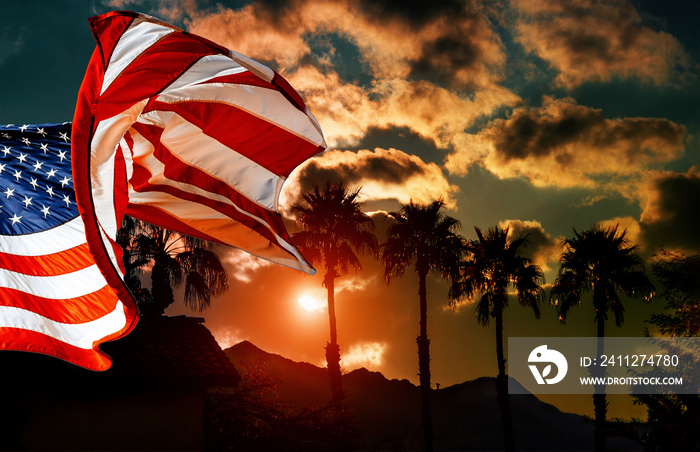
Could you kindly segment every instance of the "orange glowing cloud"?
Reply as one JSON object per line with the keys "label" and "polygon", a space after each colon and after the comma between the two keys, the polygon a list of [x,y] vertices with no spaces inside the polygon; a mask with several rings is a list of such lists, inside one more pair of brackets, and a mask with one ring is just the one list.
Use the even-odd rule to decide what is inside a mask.
{"label": "orange glowing cloud", "polygon": [[330,146],[353,145],[363,138],[369,128],[407,127],[424,138],[433,141],[437,147],[446,148],[451,144],[454,136],[470,126],[482,116],[491,114],[495,108],[514,105],[520,101],[519,97],[502,87],[493,85],[467,95],[441,87],[427,81],[411,81],[400,79],[385,79],[376,81],[370,88],[343,82],[337,74],[331,71],[321,72],[317,67],[305,66],[287,76],[291,84],[304,94],[305,101],[319,121]]}
{"label": "orange glowing cloud", "polygon": [[534,1],[530,0],[511,0],[511,5],[521,14],[517,24],[517,37],[526,50],[534,53],[546,61],[559,72],[556,82],[571,89],[585,82],[607,82],[614,77],[625,78],[635,78],[647,83],[664,84],[671,80],[678,66],[687,66],[689,58],[676,38],[662,31],[656,31],[646,25],[629,0],[618,0],[602,2],[591,0],[580,0],[563,2],[555,0]]}
{"label": "orange glowing cloud", "polygon": [[312,0],[298,0],[279,4],[272,8],[262,2],[255,2],[237,10],[232,10],[219,5],[217,11],[188,9],[191,18],[187,22],[190,31],[207,37],[256,59],[279,61],[284,68],[294,65],[311,52],[305,39],[312,35],[334,33],[345,37],[356,45],[375,77],[383,79],[402,78],[428,73],[437,74],[458,85],[481,86],[490,85],[498,78],[505,61],[503,46],[483,13],[472,2],[456,3],[446,8],[436,4],[425,4],[420,11],[410,11],[406,8],[392,8],[375,2]]}
{"label": "orange glowing cloud", "polygon": [[351,345],[346,353],[341,353],[341,364],[346,371],[357,368],[364,367],[370,370],[380,367],[384,361],[384,354],[388,346],[384,343],[374,342],[365,342]]}
{"label": "orange glowing cloud", "polygon": [[606,220],[600,222],[600,225],[604,227],[613,227],[618,226],[620,230],[624,230],[626,234],[625,237],[631,244],[636,244],[643,248],[645,246],[642,242],[643,238],[641,232],[641,226],[638,220],[630,216],[623,217],[617,217]]}
{"label": "orange glowing cloud", "polygon": [[257,257],[239,249],[227,247],[219,247],[217,251],[221,257],[222,262],[229,268],[236,269],[228,274],[233,278],[244,283],[251,282],[253,274],[261,268],[272,265],[271,262]]}
{"label": "orange glowing cloud", "polygon": [[554,238],[548,233],[544,229],[538,221],[508,220],[500,221],[498,225],[501,229],[508,229],[508,238],[511,240],[517,237],[523,236],[527,236],[527,243],[522,250],[522,255],[528,258],[534,263],[538,265],[544,271],[550,270],[550,263],[556,264],[563,250],[560,245],[562,238]]}
{"label": "orange glowing cloud", "polygon": [[666,119],[648,118],[605,118],[601,110],[579,105],[571,98],[559,99],[544,97],[541,108],[520,107],[514,110],[509,118],[494,120],[476,134],[464,134],[460,147],[446,159],[446,167],[452,174],[465,174],[471,164],[480,164],[501,178],[524,177],[536,186],[581,187],[597,187],[600,177],[627,176],[635,175],[657,164],[671,161],[681,156],[685,144],[686,132],[684,127]]}
{"label": "orange glowing cloud", "polygon": [[[371,2],[306,0],[288,2],[272,9],[261,3],[253,3],[235,11],[221,6],[215,12],[188,10],[191,17],[186,23],[191,31],[256,59],[273,62],[273,67],[285,76],[301,94],[323,128],[328,144],[332,147],[357,144],[371,127],[407,127],[440,147],[448,147],[454,135],[473,125],[474,121],[500,107],[516,105],[520,97],[498,84],[503,76],[505,56],[500,39],[491,29],[485,16],[469,2],[441,11],[439,5],[427,4],[418,11],[406,12],[404,8],[390,9]],[[329,32],[341,36],[356,46],[360,54],[359,64],[366,64],[373,78],[372,83],[364,86],[344,79],[330,66],[329,59],[335,50],[331,45],[327,55],[312,54],[309,37],[322,37]]]}

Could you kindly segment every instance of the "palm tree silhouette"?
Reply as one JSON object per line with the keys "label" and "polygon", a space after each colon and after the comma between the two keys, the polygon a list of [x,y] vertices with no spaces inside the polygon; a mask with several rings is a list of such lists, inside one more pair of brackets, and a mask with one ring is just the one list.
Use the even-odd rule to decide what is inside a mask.
{"label": "palm tree silhouette", "polygon": [[[590,229],[580,232],[574,230],[574,237],[563,240],[564,252],[561,257],[559,271],[550,295],[552,304],[557,307],[560,320],[564,323],[571,307],[580,304],[583,294],[592,292],[593,304],[598,337],[597,356],[603,354],[603,341],[608,311],[612,309],[617,327],[621,326],[624,320],[624,309],[618,291],[630,297],[649,301],[654,293],[654,287],[646,275],[643,262],[637,251],[637,247],[628,243],[625,230],[620,231],[618,226],[605,228],[597,225]],[[593,396],[595,417],[594,422],[595,450],[599,452],[605,450],[605,431],[607,404],[604,385],[598,385]],[[604,369],[598,367],[596,376],[603,376]]]}
{"label": "palm tree silhouette", "polygon": [[485,235],[479,228],[475,228],[478,239],[467,242],[468,260],[464,261],[461,268],[461,278],[456,288],[458,297],[472,298],[478,293],[482,294],[476,306],[477,321],[483,326],[487,326],[492,316],[496,322],[496,345],[498,372],[496,388],[504,441],[505,451],[514,451],[514,435],[508,400],[508,388],[503,345],[503,314],[508,305],[508,286],[514,286],[520,304],[533,310],[536,318],[540,317],[539,305],[544,296],[543,286],[544,277],[540,267],[521,255],[521,250],[527,243],[527,236],[522,236],[512,239],[508,238],[508,229],[490,228]]}
{"label": "palm tree silhouette", "polygon": [[378,246],[376,237],[372,231],[374,222],[361,209],[362,204],[358,201],[359,189],[351,191],[342,183],[334,184],[327,182],[322,190],[317,184],[302,194],[303,203],[297,203],[291,207],[301,231],[293,235],[293,239],[307,258],[312,262],[324,261],[326,272],[322,281],[327,290],[327,298],[330,328],[330,340],[326,347],[326,357],[330,380],[331,400],[338,408],[344,399],[341,380],[340,351],[337,340],[334,288],[335,279],[351,270],[361,270],[361,264],[354,251],[376,253]]}
{"label": "palm tree silhouette", "polygon": [[163,315],[167,307],[174,302],[173,287],[185,286],[184,299],[185,305],[199,312],[210,305],[212,297],[223,294],[228,288],[228,280],[227,273],[216,253],[212,251],[209,242],[176,233],[144,222],[136,221],[130,224],[126,223],[119,240],[125,248],[125,256],[126,270],[151,268],[151,297],[139,296],[141,302],[139,306],[142,315],[147,318]]}
{"label": "palm tree silhouette", "polygon": [[384,278],[389,283],[392,277],[401,276],[411,263],[415,263],[415,268],[419,278],[419,287],[420,331],[417,338],[419,361],[419,374],[421,393],[422,432],[425,451],[431,451],[433,446],[433,436],[430,397],[430,365],[429,342],[427,334],[427,309],[426,276],[431,271],[451,280],[455,280],[459,262],[464,250],[462,238],[454,232],[460,228],[460,223],[455,219],[440,212],[444,205],[444,200],[438,200],[426,205],[418,205],[411,202],[395,212],[389,213],[394,220],[387,232],[387,240],[383,247],[382,257],[385,267]]}

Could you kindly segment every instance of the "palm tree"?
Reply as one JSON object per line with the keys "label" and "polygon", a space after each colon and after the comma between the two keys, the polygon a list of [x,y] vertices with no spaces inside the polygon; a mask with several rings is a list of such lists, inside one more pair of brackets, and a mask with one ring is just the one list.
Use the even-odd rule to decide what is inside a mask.
{"label": "palm tree", "polygon": [[[637,251],[637,247],[628,243],[625,230],[620,231],[618,226],[608,228],[597,225],[590,229],[580,232],[574,230],[574,237],[563,241],[564,252],[561,257],[559,271],[551,292],[551,303],[557,307],[560,320],[564,323],[571,307],[580,304],[583,294],[591,292],[598,338],[597,353],[599,357],[603,352],[603,341],[608,311],[612,310],[617,327],[621,326],[624,320],[624,308],[618,293],[649,302],[654,293],[654,288],[646,274],[643,262]],[[607,405],[604,385],[596,387],[593,397],[595,417],[594,423],[595,451],[605,451],[605,438],[604,434]]]}
{"label": "palm tree", "polygon": [[335,279],[351,270],[361,270],[361,264],[355,252],[366,253],[376,253],[378,246],[376,237],[372,231],[374,222],[361,209],[362,204],[358,201],[359,189],[351,191],[342,183],[334,184],[327,182],[323,189],[316,185],[302,194],[303,203],[298,203],[291,207],[301,231],[293,235],[293,239],[307,258],[312,262],[324,261],[326,270],[322,284],[327,288],[327,298],[330,328],[330,340],[326,347],[326,357],[330,380],[331,400],[337,407],[341,407],[344,396],[341,383],[340,352],[337,339],[334,287]]}
{"label": "palm tree", "polygon": [[119,241],[125,249],[125,266],[129,275],[133,269],[151,268],[151,297],[138,296],[141,302],[139,306],[142,315],[146,318],[163,315],[166,308],[174,302],[173,286],[185,285],[184,302],[187,306],[199,312],[209,306],[212,297],[223,294],[228,288],[228,280],[227,273],[217,254],[212,251],[209,242],[178,234],[169,230],[143,222],[126,222]]}
{"label": "palm tree", "polygon": [[387,242],[383,245],[382,257],[385,267],[384,277],[388,284],[392,277],[401,276],[409,265],[414,263],[419,280],[419,290],[420,330],[417,338],[419,361],[419,374],[421,393],[422,432],[425,451],[432,451],[433,437],[430,398],[430,365],[429,342],[427,334],[427,306],[426,277],[431,271],[451,280],[455,280],[459,261],[463,253],[463,242],[461,237],[454,232],[460,228],[460,223],[455,219],[440,212],[444,205],[443,200],[438,200],[426,205],[417,205],[411,202],[395,212],[390,213],[394,221],[387,230]]}
{"label": "palm tree", "polygon": [[[648,321],[661,336],[674,337],[690,337],[700,335],[700,281],[697,277],[700,273],[700,254],[688,254],[661,250],[652,257],[651,269],[660,286],[660,297],[666,302],[664,312],[659,314],[652,314]],[[635,403],[646,405],[648,414],[646,431],[644,437],[645,450],[653,451],[672,450],[697,450],[700,443],[700,431],[697,427],[700,416],[700,391],[696,390],[685,394],[663,393],[634,395]],[[680,356],[682,365],[670,371],[658,367],[654,375],[662,377],[682,375],[684,387],[692,385],[700,386],[696,376],[700,374],[700,346],[685,342],[682,347],[672,346],[672,350]]]}
{"label": "palm tree", "polygon": [[477,321],[483,326],[487,326],[492,316],[496,321],[496,345],[498,372],[496,388],[506,451],[514,451],[514,437],[507,392],[508,388],[503,345],[503,314],[508,305],[508,286],[514,287],[520,304],[533,310],[536,318],[540,317],[539,305],[544,295],[543,289],[544,277],[541,269],[529,259],[521,255],[521,250],[527,243],[527,236],[521,236],[511,240],[508,236],[508,229],[490,228],[485,235],[479,228],[475,228],[478,240],[467,242],[467,248],[470,258],[462,263],[461,278],[457,286],[457,296],[471,298],[478,293],[482,295],[476,306]]}

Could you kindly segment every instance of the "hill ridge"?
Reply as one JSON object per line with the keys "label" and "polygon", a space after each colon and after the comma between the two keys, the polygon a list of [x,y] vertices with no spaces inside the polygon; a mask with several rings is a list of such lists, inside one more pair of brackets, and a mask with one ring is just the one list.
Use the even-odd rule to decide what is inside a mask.
{"label": "hill ridge", "polygon": [[[367,449],[418,450],[422,447],[420,436],[420,399],[419,388],[408,380],[388,379],[380,372],[360,368],[343,374],[343,388],[347,395],[350,408]],[[502,450],[502,443],[494,377],[480,377],[476,379],[432,390],[435,450]],[[531,394],[523,395],[509,395],[517,449],[547,451],[578,451],[593,450],[593,425],[591,421],[579,415],[564,412]],[[319,406],[328,401],[330,394],[326,369],[309,363],[299,363],[282,356],[264,351],[248,341],[244,341],[225,350],[226,354],[243,375],[246,364],[263,363],[269,375],[280,379],[278,394],[281,400],[291,408],[299,410],[312,406]],[[619,438],[608,439],[608,450],[638,451],[642,448],[635,443]]]}

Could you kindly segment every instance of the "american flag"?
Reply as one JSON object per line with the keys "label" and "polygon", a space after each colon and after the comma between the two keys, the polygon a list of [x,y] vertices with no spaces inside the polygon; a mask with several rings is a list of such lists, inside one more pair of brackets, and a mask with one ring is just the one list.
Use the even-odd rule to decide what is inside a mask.
{"label": "american flag", "polygon": [[326,145],[319,125],[298,94],[280,75],[260,63],[149,16],[120,11],[90,18],[90,24],[98,44],[88,67],[78,98],[73,124],[73,167],[78,199],[89,243],[98,263],[120,295],[128,296],[122,282],[120,251],[114,239],[124,214],[188,235],[237,247],[275,262],[311,273],[316,272],[292,243],[279,212],[278,200],[282,185],[292,169],[308,158],[323,150]]}
{"label": "american flag", "polygon": [[135,307],[122,304],[97,267],[87,245],[83,224],[76,205],[71,169],[70,123],[56,124],[0,126],[0,349],[38,352],[57,357],[89,369],[104,370],[110,367],[112,361],[98,349],[98,344],[126,333],[132,328],[137,315]]}

